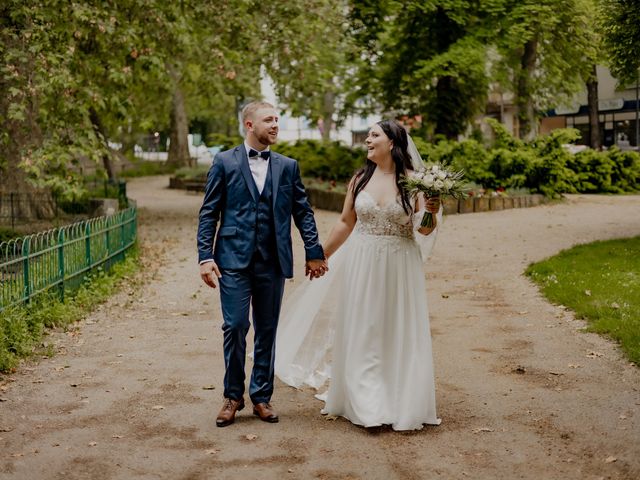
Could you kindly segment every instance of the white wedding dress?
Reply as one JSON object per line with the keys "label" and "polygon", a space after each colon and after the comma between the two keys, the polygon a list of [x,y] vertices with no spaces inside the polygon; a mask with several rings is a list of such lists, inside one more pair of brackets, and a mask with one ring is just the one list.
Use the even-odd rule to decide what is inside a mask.
{"label": "white wedding dress", "polygon": [[[304,382],[318,389],[330,377],[328,392],[318,397],[326,401],[323,413],[347,418],[354,424],[365,426],[391,425],[394,430],[421,429],[424,424],[440,424],[436,411],[432,352],[422,255],[414,234],[415,225],[398,202],[380,207],[365,190],[356,197],[357,223],[349,239],[330,261],[330,271],[327,275],[304,286],[285,302],[285,312],[278,328],[276,352],[276,375],[289,385],[300,387]],[[418,212],[413,216],[420,220],[423,212]]]}

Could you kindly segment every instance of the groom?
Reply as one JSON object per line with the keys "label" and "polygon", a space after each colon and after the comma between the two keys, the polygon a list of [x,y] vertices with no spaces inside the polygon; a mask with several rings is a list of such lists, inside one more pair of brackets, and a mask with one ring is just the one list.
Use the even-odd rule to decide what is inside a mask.
{"label": "groom", "polygon": [[225,372],[224,381],[224,402],[216,421],[218,428],[234,423],[236,412],[244,408],[246,338],[249,328],[249,309],[251,303],[254,331],[254,363],[249,388],[254,414],[264,421],[272,423],[278,422],[278,416],[270,404],[274,379],[275,339],[285,280],[293,276],[291,232],[291,216],[302,237],[306,254],[306,274],[313,278],[323,275],[327,269],[314,218],[301,180],[297,161],[270,151],[269,146],[276,142],[279,129],[277,112],[271,104],[264,102],[251,102],[242,110],[242,119],[246,134],[245,143],[216,155],[208,175],[203,204],[200,210],[197,238],[201,277],[208,286],[216,288],[219,281],[223,322]]}

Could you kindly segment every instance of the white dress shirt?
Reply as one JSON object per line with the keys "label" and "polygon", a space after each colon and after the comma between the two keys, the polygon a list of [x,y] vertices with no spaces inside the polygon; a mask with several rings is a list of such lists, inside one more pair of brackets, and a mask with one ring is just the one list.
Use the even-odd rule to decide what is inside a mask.
{"label": "white dress shirt", "polygon": [[[261,194],[264,188],[265,183],[268,171],[269,163],[270,160],[264,160],[261,156],[255,157],[249,157],[249,151],[252,149],[245,140],[244,145],[247,153],[249,165],[253,178],[259,193]],[[268,147],[265,151],[269,151]]]}

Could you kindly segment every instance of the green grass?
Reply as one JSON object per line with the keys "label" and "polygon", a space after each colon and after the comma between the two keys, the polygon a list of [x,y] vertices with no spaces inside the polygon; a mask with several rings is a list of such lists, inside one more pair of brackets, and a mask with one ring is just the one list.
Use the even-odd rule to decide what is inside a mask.
{"label": "green grass", "polygon": [[42,295],[28,305],[9,308],[0,314],[0,372],[11,372],[21,359],[34,354],[49,356],[53,353],[53,346],[43,341],[48,328],[65,327],[80,320],[115,293],[126,281],[130,284],[134,282],[133,275],[139,270],[138,251],[134,247],[124,261],[113,266],[109,272],[105,272],[100,269],[88,278],[78,290],[67,294],[65,302],[61,302],[56,294]]}
{"label": "green grass", "polygon": [[630,360],[640,366],[640,236],[632,238],[598,242],[574,247],[546,260],[529,266],[525,273],[539,285],[543,293],[552,303],[564,305],[575,311],[577,317],[587,320],[589,325],[587,330],[607,335],[617,341]]}

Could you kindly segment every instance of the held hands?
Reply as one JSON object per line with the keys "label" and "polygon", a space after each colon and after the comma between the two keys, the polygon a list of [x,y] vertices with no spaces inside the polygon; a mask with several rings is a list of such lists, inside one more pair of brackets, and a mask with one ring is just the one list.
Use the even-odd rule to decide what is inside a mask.
{"label": "held hands", "polygon": [[308,276],[310,280],[323,276],[329,269],[328,264],[326,259],[314,259],[306,262],[305,267],[305,276]]}
{"label": "held hands", "polygon": [[221,278],[222,275],[218,267],[214,261],[210,261],[200,265],[200,275],[202,279],[209,287],[213,288],[217,288],[217,279]]}

